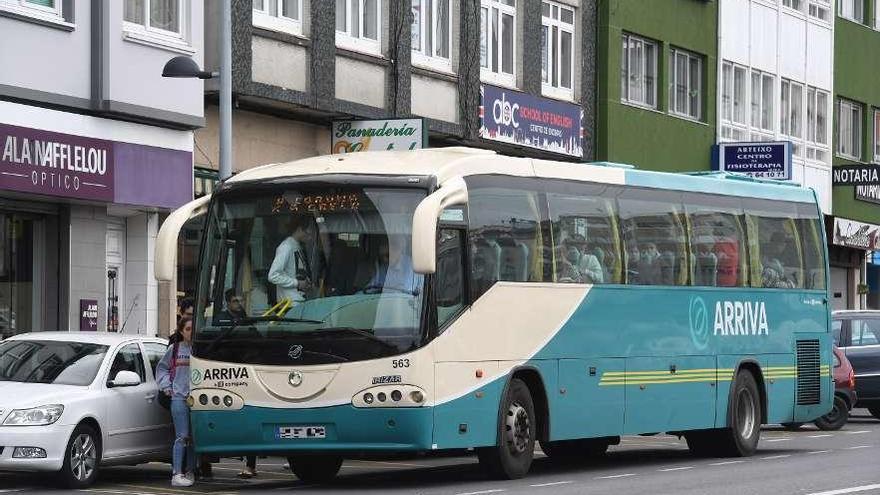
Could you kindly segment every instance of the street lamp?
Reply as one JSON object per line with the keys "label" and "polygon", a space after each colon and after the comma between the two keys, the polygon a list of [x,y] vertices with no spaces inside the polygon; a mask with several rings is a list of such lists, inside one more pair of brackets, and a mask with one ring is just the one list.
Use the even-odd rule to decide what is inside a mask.
{"label": "street lamp", "polygon": [[220,31],[220,47],[221,61],[219,73],[203,71],[192,58],[184,56],[177,56],[168,61],[163,68],[162,77],[207,79],[219,77],[220,81],[220,135],[219,150],[220,154],[219,175],[221,180],[230,177],[232,172],[231,161],[232,144],[231,139],[232,96],[231,69],[231,1],[222,0]]}

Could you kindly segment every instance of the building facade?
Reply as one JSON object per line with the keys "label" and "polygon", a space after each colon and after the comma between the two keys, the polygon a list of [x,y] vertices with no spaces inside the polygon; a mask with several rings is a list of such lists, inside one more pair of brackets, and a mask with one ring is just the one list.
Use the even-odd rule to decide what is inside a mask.
{"label": "building facade", "polygon": [[[343,2],[308,0],[232,0],[233,62],[233,170],[238,171],[261,164],[292,160],[331,152],[331,123],[340,120],[420,118],[427,129],[427,146],[464,145],[495,149],[506,154],[574,161],[594,160],[596,0],[358,0]],[[218,169],[218,131],[217,82],[206,84],[206,127],[195,131],[195,164],[207,170]],[[190,222],[191,239],[181,245],[178,265],[178,291],[191,295],[199,221]],[[212,28],[205,33],[207,69],[219,66],[217,32]],[[207,3],[206,26],[219,26],[219,3]]]}
{"label": "building facade", "polygon": [[633,164],[639,168],[674,172],[709,170],[711,146],[716,142],[716,102],[718,1],[678,0],[670,2],[646,2],[638,0],[610,0],[601,3],[598,13],[598,121],[596,142],[597,158],[603,160]]}
{"label": "building facade", "polygon": [[[833,166],[869,166],[880,163],[880,89],[874,68],[876,56],[880,51],[880,1],[842,0],[838,4],[835,19],[834,114]],[[877,233],[880,228],[880,194],[876,185],[836,185],[833,192],[833,217],[826,220],[830,247],[832,283],[832,297],[835,309],[880,307],[880,267],[874,264],[871,251],[880,250]]]}
{"label": "building facade", "polygon": [[5,42],[0,49],[0,172],[0,331],[3,335],[42,330],[94,330],[166,335],[168,322],[160,322],[159,312],[173,302],[167,291],[163,299],[153,275],[153,247],[161,215],[192,198],[192,129],[204,124],[201,81],[161,79],[162,65],[174,55],[185,54],[201,62],[204,24],[201,1],[176,1],[0,0],[0,31]]}

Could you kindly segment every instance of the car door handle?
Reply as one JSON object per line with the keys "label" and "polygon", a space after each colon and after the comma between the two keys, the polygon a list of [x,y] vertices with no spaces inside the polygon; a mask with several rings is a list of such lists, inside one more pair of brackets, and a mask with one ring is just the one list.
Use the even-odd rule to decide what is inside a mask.
{"label": "car door handle", "polygon": [[147,401],[151,401],[155,399],[156,398],[156,394],[147,394],[145,397],[145,398]]}

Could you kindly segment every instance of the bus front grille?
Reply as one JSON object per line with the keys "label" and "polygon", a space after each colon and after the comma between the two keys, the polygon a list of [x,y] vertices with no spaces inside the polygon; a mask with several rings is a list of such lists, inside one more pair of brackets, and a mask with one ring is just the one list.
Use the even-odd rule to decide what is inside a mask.
{"label": "bus front grille", "polygon": [[819,340],[797,340],[797,405],[811,405],[818,404],[820,400],[821,374],[820,376],[820,349]]}

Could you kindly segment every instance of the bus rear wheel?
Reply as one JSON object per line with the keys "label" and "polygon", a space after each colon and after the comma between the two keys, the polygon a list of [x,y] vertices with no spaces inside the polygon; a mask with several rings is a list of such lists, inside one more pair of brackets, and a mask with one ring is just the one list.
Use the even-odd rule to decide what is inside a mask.
{"label": "bus rear wheel", "polygon": [[536,438],[537,419],[535,415],[534,403],[528,387],[522,380],[514,378],[510,383],[502,404],[502,415],[499,422],[498,444],[496,446],[479,448],[477,452],[480,463],[492,477],[503,479],[518,479],[526,475],[532,463]]}
{"label": "bus rear wheel", "polygon": [[756,451],[760,436],[762,409],[760,398],[756,381],[750,372],[742,370],[737,373],[735,381],[731,386],[728,411],[728,427],[720,429],[696,431],[690,432],[685,435],[690,451],[697,455],[706,455],[726,457],[743,457],[752,455]]}
{"label": "bus rear wheel", "polygon": [[340,469],[343,461],[342,457],[336,456],[312,455],[308,456],[305,455],[301,456],[291,456],[287,458],[292,471],[301,481],[308,483],[322,483],[330,481],[336,476]]}

